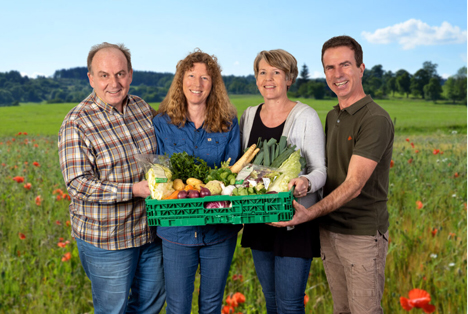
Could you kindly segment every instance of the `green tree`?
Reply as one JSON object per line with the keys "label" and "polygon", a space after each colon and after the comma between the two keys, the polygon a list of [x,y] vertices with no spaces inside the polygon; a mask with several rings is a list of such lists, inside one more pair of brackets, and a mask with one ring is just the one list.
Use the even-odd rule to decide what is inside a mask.
{"label": "green tree", "polygon": [[438,78],[432,77],[434,78],[431,78],[428,84],[424,86],[424,91],[426,98],[430,99],[434,101],[439,100],[442,92],[442,88],[439,82]]}
{"label": "green tree", "polygon": [[438,64],[433,63],[430,61],[425,61],[423,64],[423,69],[426,71],[430,78],[437,76],[438,76],[437,71]]}
{"label": "green tree", "polygon": [[409,73],[405,71],[401,75],[397,76],[396,81],[396,85],[399,92],[403,94],[406,94],[407,99],[408,98],[410,90],[411,83],[411,79]]}
{"label": "green tree", "polygon": [[431,77],[429,76],[428,72],[424,69],[420,69],[411,77],[411,81],[410,85],[411,93],[415,96],[421,96],[424,100],[424,86],[428,84]]}
{"label": "green tree", "polygon": [[397,91],[396,78],[394,77],[392,77],[387,80],[387,85],[388,89],[392,92],[392,96],[394,96],[394,92]]}

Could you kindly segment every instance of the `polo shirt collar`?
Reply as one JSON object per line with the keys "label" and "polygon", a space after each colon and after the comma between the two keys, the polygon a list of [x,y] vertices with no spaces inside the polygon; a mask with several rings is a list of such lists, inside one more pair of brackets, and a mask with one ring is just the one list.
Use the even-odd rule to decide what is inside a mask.
{"label": "polo shirt collar", "polygon": [[[95,90],[93,90],[92,95],[94,103],[101,108],[110,113],[113,113],[116,109],[112,106],[106,103],[96,94]],[[125,108],[129,103],[129,99],[128,94],[124,100],[123,111],[124,112],[125,112]]]}
{"label": "polo shirt collar", "polygon": [[[373,101],[370,95],[366,95],[365,97],[356,102],[350,106],[342,110],[349,112],[348,113],[348,114],[353,115],[363,107],[367,104]],[[338,111],[340,111],[341,110],[338,103],[338,105],[334,106],[334,108]]]}

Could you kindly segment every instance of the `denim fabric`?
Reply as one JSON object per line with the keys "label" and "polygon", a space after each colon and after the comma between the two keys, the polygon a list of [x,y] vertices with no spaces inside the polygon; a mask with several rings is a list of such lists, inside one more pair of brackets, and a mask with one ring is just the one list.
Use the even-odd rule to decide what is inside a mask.
{"label": "denim fabric", "polygon": [[240,134],[237,116],[232,121],[232,126],[229,131],[222,133],[209,133],[202,127],[196,129],[194,123],[190,121],[186,121],[185,126],[181,128],[171,123],[167,115],[159,115],[153,118],[153,124],[155,131],[157,142],[157,154],[162,155],[166,153],[170,156],[174,153],[178,153],[185,152],[189,155],[201,158],[212,168],[221,166],[221,162],[225,161],[231,157],[231,166],[239,158],[241,151]]}
{"label": "denim fabric", "polygon": [[148,243],[140,247],[117,250],[104,250],[79,239],[76,239],[82,265],[92,285],[94,313],[159,313],[165,302],[165,292],[161,241]]}
{"label": "denim fabric", "polygon": [[304,301],[305,291],[312,259],[299,258],[293,257],[285,257],[275,256],[273,252],[262,251],[258,250],[252,250],[252,254],[255,266],[256,272],[262,287],[266,302],[267,314],[284,313],[305,313]]}
{"label": "denim fabric", "polygon": [[373,236],[350,235],[331,232],[324,228],[320,228],[320,237],[323,263],[329,287],[332,295],[334,307],[333,314],[347,314],[356,313],[369,314],[384,313],[381,304],[381,300],[383,295],[385,282],[385,266],[388,247],[388,231],[384,234],[377,233]]}
{"label": "denim fabric", "polygon": [[204,246],[185,246],[173,243],[163,240],[163,248],[164,270],[166,281],[167,303],[166,314],[190,314],[191,310],[195,276],[199,264],[200,266],[199,313],[203,314],[210,313],[220,314],[221,310],[225,286],[235,248],[236,247],[237,237],[234,236],[222,242],[216,244]]}

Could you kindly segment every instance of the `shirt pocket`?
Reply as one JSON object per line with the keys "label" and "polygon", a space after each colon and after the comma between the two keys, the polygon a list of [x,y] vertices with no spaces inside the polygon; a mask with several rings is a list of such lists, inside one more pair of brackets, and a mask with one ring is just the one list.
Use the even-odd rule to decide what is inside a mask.
{"label": "shirt pocket", "polygon": [[167,137],[163,139],[164,143],[164,152],[162,152],[162,154],[166,153],[170,156],[174,153],[180,153],[185,151],[186,152],[190,155],[192,154],[192,150],[188,148],[187,142],[185,138],[175,137]]}
{"label": "shirt pocket", "polygon": [[206,161],[208,165],[213,169],[214,165],[219,166],[222,161],[224,161],[227,142],[227,136],[224,134],[209,134],[204,140],[202,147],[200,149],[200,158]]}

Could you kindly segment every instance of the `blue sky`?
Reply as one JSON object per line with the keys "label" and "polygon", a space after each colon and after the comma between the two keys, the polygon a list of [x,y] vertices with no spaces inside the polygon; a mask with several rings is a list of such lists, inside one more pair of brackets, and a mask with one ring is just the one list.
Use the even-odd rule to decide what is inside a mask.
{"label": "blue sky", "polygon": [[258,51],[280,48],[287,50],[295,56],[299,65],[306,64],[312,77],[324,77],[320,59],[322,44],[335,35],[350,35],[360,42],[364,51],[364,63],[368,69],[378,64],[382,64],[384,70],[396,71],[402,68],[414,74],[426,60],[438,64],[438,74],[447,77],[456,73],[458,69],[467,64],[467,4],[466,0],[426,1],[414,0],[370,1],[275,1],[252,0],[222,1],[207,0],[189,1],[111,0],[49,1],[0,1],[1,19],[0,48],[0,72],[16,70],[31,77],[38,75],[52,76],[55,70],[86,65],[87,53],[92,45],[105,41],[113,43],[124,43],[131,50],[133,69],[160,72],[174,72],[176,63],[197,47],[210,54],[216,55],[225,75],[244,75],[253,74],[252,63]]}

